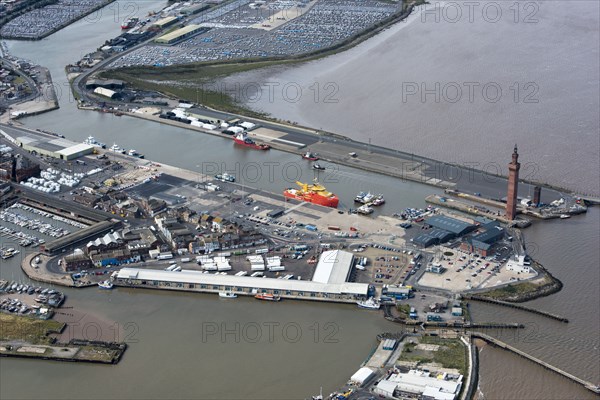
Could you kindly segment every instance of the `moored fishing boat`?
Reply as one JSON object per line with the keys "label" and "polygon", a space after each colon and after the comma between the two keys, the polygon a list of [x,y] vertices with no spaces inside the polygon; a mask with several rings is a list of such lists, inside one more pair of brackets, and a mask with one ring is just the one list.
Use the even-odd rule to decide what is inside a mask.
{"label": "moored fishing boat", "polygon": [[260,300],[273,301],[280,301],[281,299],[281,297],[280,296],[276,296],[272,294],[265,293],[262,293],[255,295],[255,298]]}

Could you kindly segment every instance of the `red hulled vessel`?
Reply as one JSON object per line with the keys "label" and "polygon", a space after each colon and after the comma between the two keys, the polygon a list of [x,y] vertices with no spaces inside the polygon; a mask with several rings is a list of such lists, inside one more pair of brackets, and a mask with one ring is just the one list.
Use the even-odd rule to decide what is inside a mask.
{"label": "red hulled vessel", "polygon": [[258,144],[254,142],[254,141],[247,137],[245,132],[240,133],[234,137],[234,142],[237,144],[259,150],[266,150],[270,149],[270,146],[266,144]]}
{"label": "red hulled vessel", "polygon": [[315,180],[314,184],[307,184],[299,182],[295,182],[300,186],[300,189],[290,188],[286,189],[283,193],[285,197],[329,207],[337,208],[340,199],[334,194],[326,190],[327,189]]}

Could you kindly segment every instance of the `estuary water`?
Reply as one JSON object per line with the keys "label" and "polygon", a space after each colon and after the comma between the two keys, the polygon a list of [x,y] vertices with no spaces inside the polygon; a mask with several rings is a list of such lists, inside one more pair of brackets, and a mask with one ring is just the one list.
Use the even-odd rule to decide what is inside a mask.
{"label": "estuary water", "polygon": [[[6,359],[0,359],[0,398],[58,398],[64,399],[108,398],[301,399],[318,392],[320,386],[326,394],[340,386],[355,372],[374,346],[376,333],[395,329],[379,313],[357,310],[351,306],[288,301],[275,305],[242,298],[227,302],[215,296],[122,289],[106,292],[94,288],[85,290],[67,289],[68,306],[90,314],[92,320],[115,321],[117,325],[100,324],[105,339],[120,332],[118,339],[126,340],[131,346],[118,366],[101,366]],[[558,294],[531,302],[536,307],[567,316],[572,322],[564,324],[508,309],[476,304],[471,307],[474,318],[479,321],[502,320],[528,323],[528,330],[515,338],[499,331],[495,334],[542,359],[584,378],[597,382],[600,378],[599,323],[598,310],[600,275],[599,236],[600,212],[597,208],[570,220],[539,223],[524,231],[530,252],[564,283],[564,290]],[[150,159],[184,168],[201,170],[203,163],[225,163],[228,169],[254,162],[298,163],[297,156],[271,151],[267,154],[236,150],[224,139],[137,119],[76,110],[65,89],[60,100],[61,110],[23,120],[28,126],[62,133],[78,142],[91,134],[106,143],[116,142],[122,147],[138,149]],[[8,42],[10,52],[49,67],[57,87],[65,84],[64,66],[101,45],[107,37],[118,35],[120,18],[115,19],[115,9],[123,13],[128,4],[137,4],[139,15],[162,8],[166,1],[121,2],[104,9],[94,22],[82,20],[40,42]],[[481,351],[481,389],[485,398],[534,399],[591,397],[587,391],[513,355],[487,347]],[[437,191],[429,187],[339,166],[326,185],[343,199],[350,199],[360,189],[386,193],[386,212],[391,213],[406,207],[423,206],[423,196]],[[19,258],[0,262],[0,279],[28,281],[19,268]],[[251,185],[278,192],[291,184],[283,179],[271,180],[264,176]],[[361,46],[340,55],[348,59],[335,67],[359,60],[367,49]],[[576,161],[592,165],[598,159],[584,153]],[[343,96],[361,98],[365,93],[357,87]],[[373,40],[385,42],[396,26]],[[523,152],[533,157],[540,151],[523,145]],[[313,171],[301,165],[303,179],[310,179]],[[370,97],[364,97],[357,107],[372,107]],[[580,168],[571,176],[576,180],[590,168]],[[333,114],[329,119],[331,124],[347,123]],[[402,142],[407,145],[422,140],[418,135]],[[413,34],[405,43],[417,42],[422,35]],[[494,125],[481,117],[482,130]],[[388,75],[395,71],[398,63],[388,64]],[[423,124],[431,113],[419,111]],[[556,167],[544,158],[543,163],[553,172]],[[97,332],[91,324],[87,334],[94,338]],[[392,114],[400,127],[408,122]],[[461,153],[447,146],[449,153],[457,156]],[[545,384],[531,384],[532,378]],[[296,110],[287,102],[283,107]]]}
{"label": "estuary water", "polygon": [[289,68],[276,68],[240,74],[225,79],[220,83],[249,107],[268,113],[277,118],[336,133],[358,140],[450,162],[482,166],[491,161],[504,164],[504,153],[518,143],[524,159],[538,166],[534,179],[552,183],[588,194],[600,195],[600,184],[598,180],[600,127],[599,53],[600,45],[599,1],[549,1],[540,2],[452,1],[432,1],[401,22],[350,50],[316,61]]}

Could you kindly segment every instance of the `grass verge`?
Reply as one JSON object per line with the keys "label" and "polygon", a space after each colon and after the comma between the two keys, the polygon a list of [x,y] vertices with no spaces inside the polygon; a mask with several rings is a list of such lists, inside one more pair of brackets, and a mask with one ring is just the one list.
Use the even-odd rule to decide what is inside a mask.
{"label": "grass verge", "polygon": [[51,340],[48,335],[52,333],[60,333],[64,327],[64,324],[53,320],[42,320],[24,316],[11,315],[0,313],[0,340],[8,341],[15,340],[21,340],[33,344],[50,344]]}

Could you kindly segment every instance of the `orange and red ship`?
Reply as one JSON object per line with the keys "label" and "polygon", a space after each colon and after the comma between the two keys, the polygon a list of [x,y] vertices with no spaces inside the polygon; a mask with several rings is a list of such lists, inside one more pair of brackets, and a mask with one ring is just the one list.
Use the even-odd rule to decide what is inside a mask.
{"label": "orange and red ship", "polygon": [[257,150],[266,150],[270,149],[270,145],[266,144],[258,144],[246,136],[245,132],[242,132],[234,137],[234,141],[235,143],[243,146],[250,147]]}
{"label": "orange and red ship", "polygon": [[315,181],[314,184],[307,184],[299,182],[296,182],[300,189],[290,188],[286,189],[283,193],[285,197],[329,207],[337,208],[339,201],[338,196],[326,190],[326,188]]}

